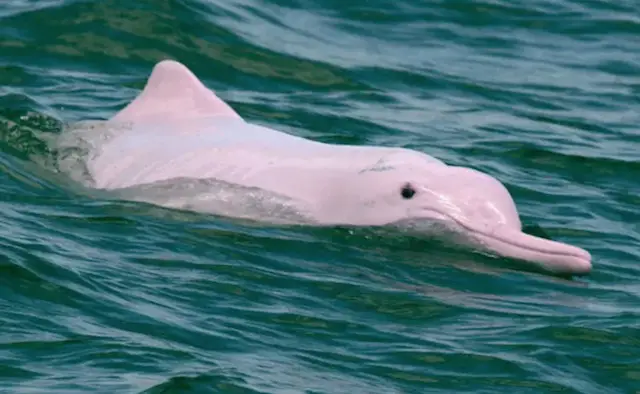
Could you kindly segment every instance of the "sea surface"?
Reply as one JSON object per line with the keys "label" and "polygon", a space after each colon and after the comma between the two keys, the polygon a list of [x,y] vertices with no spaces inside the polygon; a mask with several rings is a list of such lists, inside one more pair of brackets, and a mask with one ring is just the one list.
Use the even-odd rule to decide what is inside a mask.
{"label": "sea surface", "polygon": [[[79,0],[0,0],[0,393],[348,393],[549,393],[640,394],[640,3],[636,0]],[[525,224],[538,227],[554,239],[584,247],[593,255],[593,272],[587,277],[566,279],[518,269],[494,259],[401,234],[382,234],[366,229],[278,228],[131,202],[113,201],[87,192],[49,165],[47,137],[85,119],[107,119],[138,95],[156,61],[179,59],[249,121],[324,142],[409,147],[451,163],[479,169],[501,180],[513,195]]]}

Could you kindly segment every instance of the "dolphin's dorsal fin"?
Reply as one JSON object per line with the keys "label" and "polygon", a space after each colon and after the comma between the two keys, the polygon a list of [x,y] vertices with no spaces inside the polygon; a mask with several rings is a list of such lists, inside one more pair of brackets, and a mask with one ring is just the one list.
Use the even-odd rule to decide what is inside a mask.
{"label": "dolphin's dorsal fin", "polygon": [[208,116],[215,116],[241,118],[231,107],[218,97],[201,82],[187,67],[180,63],[172,60],[165,60],[158,63],[154,68],[143,91],[128,105],[114,116],[111,120],[121,122],[135,122],[143,120],[156,121],[186,119]]}

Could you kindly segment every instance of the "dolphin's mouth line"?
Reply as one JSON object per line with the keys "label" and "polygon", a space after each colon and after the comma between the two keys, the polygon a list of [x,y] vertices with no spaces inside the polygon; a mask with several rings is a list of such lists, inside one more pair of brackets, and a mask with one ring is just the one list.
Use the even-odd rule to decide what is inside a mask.
{"label": "dolphin's mouth line", "polygon": [[[477,237],[480,236],[494,240],[529,251],[535,252],[552,256],[564,256],[576,258],[586,261],[589,259],[578,253],[558,251],[552,251],[547,249],[539,248],[517,242],[495,233],[490,233],[474,227],[451,215],[433,208],[430,208],[425,211],[430,211],[447,218],[451,220],[461,227],[470,232]],[[515,231],[522,231],[520,230],[512,230]],[[554,242],[553,240],[548,242]]]}

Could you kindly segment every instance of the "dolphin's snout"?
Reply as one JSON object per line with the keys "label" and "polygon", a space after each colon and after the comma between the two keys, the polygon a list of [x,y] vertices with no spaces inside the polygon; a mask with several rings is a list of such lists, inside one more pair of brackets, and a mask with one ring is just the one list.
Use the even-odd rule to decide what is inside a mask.
{"label": "dolphin's snout", "polygon": [[515,203],[505,186],[496,179],[486,174],[472,169],[457,167],[450,167],[448,177],[443,179],[439,186],[445,190],[449,201],[457,202],[457,210],[449,210],[443,205],[439,208],[444,210],[450,218],[472,235],[484,250],[496,255],[529,262],[538,266],[547,271],[558,274],[584,275],[592,271],[591,256],[586,250],[574,246],[524,233]]}
{"label": "dolphin's snout", "polygon": [[481,234],[477,235],[483,245],[489,250],[502,256],[532,262],[546,270],[557,274],[586,275],[591,271],[592,266],[590,253],[581,248],[555,241],[545,239],[530,235],[515,229],[502,228],[491,234]]}

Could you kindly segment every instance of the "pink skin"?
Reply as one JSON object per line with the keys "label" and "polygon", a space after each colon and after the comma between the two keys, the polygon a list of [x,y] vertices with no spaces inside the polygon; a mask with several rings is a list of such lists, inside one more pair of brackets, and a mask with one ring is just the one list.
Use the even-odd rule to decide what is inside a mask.
{"label": "pink skin", "polygon": [[[521,231],[521,223],[513,200],[503,185],[490,176],[471,169],[449,166],[428,155],[408,149],[367,146],[333,145],[316,142],[245,122],[234,110],[203,85],[194,74],[183,65],[174,61],[164,61],[156,65],[143,92],[129,105],[106,123],[112,125],[128,124],[131,129],[104,143],[87,165],[97,188],[114,190],[178,178],[213,179],[255,188],[289,198],[316,225],[384,226],[409,221],[441,225],[425,227],[425,232],[444,227],[460,235],[458,241],[491,254],[527,261],[549,272],[560,274],[587,274],[591,269],[591,258],[588,252],[577,247],[528,235]],[[409,184],[415,193],[409,198],[402,197],[402,189]]]}

